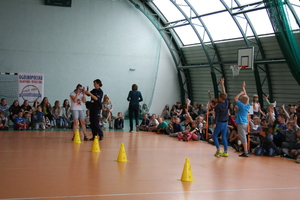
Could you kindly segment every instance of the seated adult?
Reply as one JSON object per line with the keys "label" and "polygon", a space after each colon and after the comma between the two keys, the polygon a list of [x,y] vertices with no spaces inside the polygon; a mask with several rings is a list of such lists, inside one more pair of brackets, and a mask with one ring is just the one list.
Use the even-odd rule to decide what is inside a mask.
{"label": "seated adult", "polygon": [[169,110],[169,105],[168,104],[166,105],[165,106],[161,114],[161,118],[162,117],[165,119],[170,119],[171,117],[170,108]]}
{"label": "seated adult", "polygon": [[104,123],[108,122],[109,124],[109,129],[112,129],[113,128],[112,123],[113,123],[112,120],[112,113],[113,107],[108,95],[104,95],[103,101],[102,104],[102,119]]}
{"label": "seated adult", "polygon": [[140,111],[140,117],[141,119],[144,115],[145,114],[149,115],[148,116],[149,119],[151,117],[147,104],[144,103],[141,108]]}
{"label": "seated adult", "polygon": [[1,100],[0,107],[0,111],[4,112],[5,117],[9,117],[10,113],[9,110],[9,106],[8,106],[5,98],[2,98]]}
{"label": "seated adult", "polygon": [[256,155],[263,155],[271,157],[277,155],[275,154],[280,155],[281,151],[280,148],[276,147],[272,139],[273,128],[271,127],[269,130],[267,127],[263,127],[265,128],[262,128],[259,134],[260,138],[260,144],[259,146],[255,148],[254,153]]}
{"label": "seated adult", "polygon": [[68,99],[65,99],[63,103],[63,107],[62,105],[61,110],[62,111],[61,115],[63,122],[63,126],[66,127],[71,128],[72,120],[71,110],[70,106],[69,101]]}
{"label": "seated adult", "polygon": [[21,110],[21,108],[19,104],[19,101],[17,100],[15,100],[11,106],[9,108],[10,116],[9,114],[9,118],[13,123],[15,119]]}
{"label": "seated adult", "polygon": [[172,111],[172,116],[174,116],[179,117],[182,122],[183,118],[183,109],[181,103],[182,102],[176,102],[176,105],[173,106]]}
{"label": "seated adult", "polygon": [[24,100],[23,104],[21,105],[21,109],[24,115],[26,111],[27,112],[30,114],[33,114],[33,110],[31,106],[29,105],[29,101],[28,100]]}

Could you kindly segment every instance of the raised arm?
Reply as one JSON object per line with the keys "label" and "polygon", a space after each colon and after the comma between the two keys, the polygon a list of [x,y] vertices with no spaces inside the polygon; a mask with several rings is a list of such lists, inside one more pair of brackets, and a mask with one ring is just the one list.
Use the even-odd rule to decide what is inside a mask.
{"label": "raised arm", "polygon": [[221,78],[219,82],[221,85],[222,89],[222,93],[226,93],[224,82],[224,78]]}
{"label": "raised arm", "polygon": [[267,96],[264,96],[265,100],[269,106],[270,103],[268,98],[269,96],[270,95],[265,95]]}
{"label": "raised arm", "polygon": [[290,119],[290,115],[288,113],[285,108],[285,107],[284,103],[281,107],[283,109],[285,116],[286,114],[287,119]]}
{"label": "raised arm", "polygon": [[244,80],[242,84],[242,89],[244,93],[244,95],[247,95],[245,87],[246,87],[246,84]]}
{"label": "raised arm", "polygon": [[210,102],[212,99],[210,94],[211,90],[208,90],[208,95]]}
{"label": "raised arm", "polygon": [[238,101],[240,96],[245,94],[244,91],[242,91],[237,95],[235,96],[234,101],[235,102],[237,102]]}

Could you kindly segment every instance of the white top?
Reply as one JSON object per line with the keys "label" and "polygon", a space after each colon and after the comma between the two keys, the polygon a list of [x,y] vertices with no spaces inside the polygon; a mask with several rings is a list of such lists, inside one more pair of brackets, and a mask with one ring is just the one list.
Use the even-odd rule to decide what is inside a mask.
{"label": "white top", "polygon": [[[81,92],[78,96],[77,101],[75,104],[71,98],[71,110],[84,110],[84,103],[82,101],[83,94]],[[69,95],[74,97],[77,95],[75,94],[77,93],[73,92]]]}

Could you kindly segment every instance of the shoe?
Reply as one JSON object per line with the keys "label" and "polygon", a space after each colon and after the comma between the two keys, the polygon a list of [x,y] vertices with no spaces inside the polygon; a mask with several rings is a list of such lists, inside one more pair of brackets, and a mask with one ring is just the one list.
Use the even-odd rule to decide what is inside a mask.
{"label": "shoe", "polygon": [[99,141],[102,141],[104,138],[104,136],[100,136]]}
{"label": "shoe", "polygon": [[224,157],[228,157],[229,156],[228,152],[225,152],[221,154],[218,156]]}
{"label": "shoe", "polygon": [[139,132],[139,127],[136,127],[136,132]]}
{"label": "shoe", "polygon": [[129,130],[129,132],[132,132],[134,130]]}
{"label": "shoe", "polygon": [[224,153],[220,150],[217,150],[215,154],[214,155],[214,156],[218,156]]}
{"label": "shoe", "polygon": [[84,137],[84,141],[89,141],[91,139],[88,139],[85,135]]}
{"label": "shoe", "polygon": [[300,163],[300,158],[296,159],[296,162],[299,163]]}
{"label": "shoe", "polygon": [[94,141],[94,137],[93,137],[89,139],[87,140],[89,141]]}
{"label": "shoe", "polygon": [[110,125],[109,129],[113,129],[112,125],[111,127]]}
{"label": "shoe", "polygon": [[249,154],[247,153],[243,153],[238,156],[242,157],[249,157]]}
{"label": "shoe", "polygon": [[[73,134],[72,141],[74,140],[74,136]],[[38,130],[38,129],[37,128],[37,130]]]}
{"label": "shoe", "polygon": [[287,148],[283,148],[282,150],[283,154],[288,155],[289,155],[289,150]]}

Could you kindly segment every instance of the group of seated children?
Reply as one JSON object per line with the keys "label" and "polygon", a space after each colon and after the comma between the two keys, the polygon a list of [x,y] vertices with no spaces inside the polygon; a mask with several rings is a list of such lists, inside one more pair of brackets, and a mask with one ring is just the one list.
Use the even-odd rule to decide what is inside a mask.
{"label": "group of seated children", "polygon": [[166,134],[172,137],[177,137],[179,141],[180,140],[186,141],[193,140],[197,141],[204,137],[205,133],[204,124],[206,123],[204,119],[204,115],[198,115],[194,121],[191,116],[188,112],[186,112],[184,125],[181,124],[181,120],[179,116],[172,116],[170,122],[168,123],[165,122],[163,117],[158,117],[156,120],[156,115],[152,114],[150,120],[148,114],[144,114],[141,124],[136,127],[136,131],[146,131],[155,132],[159,134]]}
{"label": "group of seated children", "polygon": [[[262,114],[255,112],[250,121],[250,132],[248,133],[250,140],[250,150],[254,155],[276,156],[281,156],[293,158],[300,163],[300,130],[297,124],[297,117],[294,112],[288,115],[284,108],[283,104],[278,112],[275,105],[271,104],[267,101],[269,105],[267,111]],[[169,111],[167,105],[164,109],[160,117],[156,119],[156,115],[154,113],[149,120],[148,114],[145,114],[140,125],[137,126],[137,131],[149,131],[159,133],[166,134],[172,137],[176,137],[180,140],[186,141],[193,140],[207,140],[207,142],[214,144],[211,128],[213,128],[213,121],[214,115],[211,113],[212,121],[206,137],[204,125],[206,123],[204,115],[197,112],[196,116],[191,116],[195,113],[190,111],[189,102],[186,102],[184,113],[179,101],[174,108],[174,110]],[[234,106],[232,104],[229,110],[230,115],[228,123],[228,131],[227,138],[229,145],[233,147],[236,151],[244,151],[241,142],[238,137],[237,126],[234,115],[231,110]],[[164,120],[164,117],[170,117],[171,122],[167,124]],[[222,139],[219,137],[219,142],[222,143]],[[298,108],[300,106],[294,106],[294,108]],[[262,117],[258,117],[259,114]]]}

